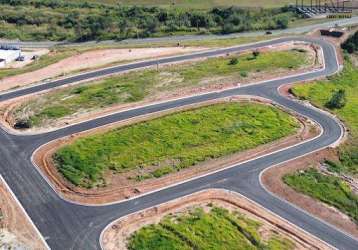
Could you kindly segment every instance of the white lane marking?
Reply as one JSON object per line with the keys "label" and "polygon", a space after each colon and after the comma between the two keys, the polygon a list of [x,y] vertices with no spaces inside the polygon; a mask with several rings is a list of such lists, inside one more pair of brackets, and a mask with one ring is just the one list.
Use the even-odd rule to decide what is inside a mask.
{"label": "white lane marking", "polygon": [[221,188],[207,188],[209,189],[205,189],[189,194],[179,197],[163,203],[146,208],[140,210],[123,216],[113,221],[106,226],[101,232],[99,239],[99,243],[102,250],[104,250],[103,244],[103,236],[104,234],[108,229],[110,227],[116,223],[124,217],[130,216],[134,214],[140,213],[153,208],[161,206],[161,205],[173,202],[177,202],[181,199],[207,192],[208,191],[212,190],[216,190],[230,193],[231,194],[235,195],[247,200],[260,208],[264,210],[271,215],[277,217],[285,223],[289,224],[291,226],[295,229],[303,232],[307,234],[311,237],[329,246],[333,249],[337,249],[328,243],[324,241],[316,236],[308,232],[304,229],[294,224],[282,217],[254,201],[238,192]]}
{"label": "white lane marking", "polygon": [[31,225],[34,229],[35,231],[38,235],[40,239],[47,249],[50,250],[50,248],[47,243],[43,236],[38,229],[26,211],[23,207],[20,202],[17,198],[15,194],[14,194],[12,190],[7,183],[1,174],[0,175],[0,181],[4,183],[5,188],[8,190],[10,194],[17,204],[20,209],[23,213],[28,221],[29,221]]}

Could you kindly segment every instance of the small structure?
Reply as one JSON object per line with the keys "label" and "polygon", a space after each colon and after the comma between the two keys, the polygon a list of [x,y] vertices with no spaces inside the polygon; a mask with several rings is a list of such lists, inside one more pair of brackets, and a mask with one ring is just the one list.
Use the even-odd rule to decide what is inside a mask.
{"label": "small structure", "polygon": [[330,28],[332,29],[321,29],[320,32],[322,36],[329,36],[337,38],[339,38],[345,34],[341,31],[336,29]]}
{"label": "small structure", "polygon": [[21,58],[21,49],[16,45],[0,45],[0,67],[5,67],[6,65],[7,64],[17,60],[20,56]]}

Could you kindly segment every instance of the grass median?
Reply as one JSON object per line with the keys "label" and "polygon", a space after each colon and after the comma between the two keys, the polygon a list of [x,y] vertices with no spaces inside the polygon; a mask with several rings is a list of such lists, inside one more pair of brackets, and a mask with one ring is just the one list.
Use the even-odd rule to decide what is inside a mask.
{"label": "grass median", "polygon": [[78,139],[70,145],[65,146],[57,151],[54,156],[55,163],[61,173],[71,182],[76,185],[89,188],[105,184],[104,172],[111,171],[118,174],[136,169],[142,170],[143,174],[135,177],[139,181],[150,178],[158,178],[165,175],[197,164],[205,161],[256,147],[260,145],[279,139],[294,133],[299,126],[298,122],[288,114],[270,106],[258,104],[235,103],[218,104],[172,114],[159,118],[125,127],[118,128],[107,132]]}
{"label": "grass median", "polygon": [[[97,110],[120,104],[142,101],[161,93],[173,93],[183,88],[202,87],[212,84],[223,83],[234,83],[259,72],[264,73],[273,73],[274,71],[298,69],[308,64],[309,60],[307,54],[304,50],[289,50],[285,51],[264,52],[255,57],[251,54],[241,55],[234,55],[216,58],[211,58],[201,61],[163,67],[158,70],[150,69],[136,72],[132,72],[118,76],[110,77],[104,80],[93,82],[89,84],[83,84],[54,91],[24,103],[12,112],[14,119],[18,124],[22,124],[21,128],[40,127],[65,117],[75,116],[80,112]],[[232,58],[237,58],[236,63],[231,63]]]}
{"label": "grass median", "polygon": [[225,249],[230,250],[245,249],[268,249],[273,250],[277,249],[284,250],[295,249],[295,243],[277,234],[270,232],[263,241],[260,229],[261,225],[260,223],[237,212],[230,212],[222,208],[214,207],[208,212],[204,212],[202,208],[193,209],[185,214],[177,215],[170,215],[161,220],[158,224],[153,224],[142,228],[133,234],[130,238],[128,244],[128,249],[132,250],[153,249],[163,250],[168,249],[186,250],[187,249]]}

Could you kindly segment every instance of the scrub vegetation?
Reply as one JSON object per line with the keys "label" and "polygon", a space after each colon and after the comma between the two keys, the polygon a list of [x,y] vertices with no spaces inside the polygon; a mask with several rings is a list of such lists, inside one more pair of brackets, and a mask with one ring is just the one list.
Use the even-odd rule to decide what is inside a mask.
{"label": "scrub vegetation", "polygon": [[298,191],[308,195],[328,204],[335,207],[341,211],[349,216],[358,224],[358,195],[354,194],[348,184],[337,177],[324,175],[320,173],[315,169],[312,168],[303,172],[297,173],[290,175],[284,176],[284,182]]}
{"label": "scrub vegetation", "polygon": [[113,39],[118,40],[129,38],[138,38],[188,34],[198,34],[213,33],[217,34],[270,29],[285,29],[289,23],[299,18],[296,13],[287,7],[267,9],[257,8],[222,7],[200,10],[180,8],[171,8],[119,5],[109,5],[103,4],[99,1],[94,2],[53,0],[0,0],[0,38],[27,40],[80,41]]}
{"label": "scrub vegetation", "polygon": [[[111,4],[111,5],[118,4],[131,5],[154,6],[159,6],[164,8],[168,8],[177,7],[187,9],[209,9],[220,6],[223,7],[237,6],[240,7],[255,7],[259,6],[265,8],[281,7],[287,5],[292,4],[292,0],[257,0],[254,2],[250,0],[208,0],[204,1],[200,0],[176,0],[172,1],[164,0],[88,0],[88,2],[100,3]],[[66,0],[69,2],[80,2],[83,0]]]}
{"label": "scrub vegetation", "polygon": [[136,232],[129,238],[128,249],[132,250],[155,249],[161,250],[168,249],[184,250],[188,249],[203,249],[252,250],[256,249],[281,250],[295,249],[295,244],[289,240],[271,231],[267,240],[263,240],[260,232],[261,224],[235,211],[231,212],[225,209],[217,207],[213,207],[210,211],[206,212],[201,208],[195,208],[185,214],[177,215],[170,215],[161,220],[158,224],[153,224],[142,228]]}
{"label": "scrub vegetation", "polygon": [[[141,101],[160,92],[172,92],[181,88],[196,86],[203,86],[216,83],[219,81],[223,83],[237,82],[253,73],[262,72],[269,72],[280,69],[296,69],[309,63],[306,51],[290,50],[287,51],[265,52],[255,56],[251,54],[246,55],[212,58],[201,61],[172,66],[166,66],[158,71],[153,69],[145,70],[107,78],[101,81],[97,81],[90,84],[83,84],[54,91],[38,98],[34,99],[19,106],[13,113],[16,121],[15,128],[21,128],[38,127],[45,124],[50,121],[73,115],[80,111],[98,109],[118,104]],[[232,65],[231,61],[234,57],[237,63]]]}
{"label": "scrub vegetation", "polygon": [[118,128],[107,132],[78,139],[74,142],[58,150],[54,155],[55,163],[61,173],[73,184],[88,188],[106,184],[103,175],[105,171],[112,171],[117,174],[135,169],[155,166],[157,170],[137,179],[157,178],[169,173],[177,171],[197,164],[201,162],[248,149],[270,142],[294,133],[299,126],[298,122],[288,114],[275,108],[265,105],[257,104],[223,103],[168,115],[163,117],[129,126]]}

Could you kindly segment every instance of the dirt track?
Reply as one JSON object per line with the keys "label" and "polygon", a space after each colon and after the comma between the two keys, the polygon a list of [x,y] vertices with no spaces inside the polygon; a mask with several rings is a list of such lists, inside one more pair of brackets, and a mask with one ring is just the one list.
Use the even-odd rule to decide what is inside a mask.
{"label": "dirt track", "polygon": [[[125,199],[160,188],[203,174],[243,161],[247,160],[262,154],[272,152],[281,148],[296,144],[301,141],[314,136],[320,133],[314,124],[310,121],[306,121],[304,118],[298,117],[302,125],[297,134],[279,140],[268,144],[262,145],[256,148],[221,158],[204,162],[176,173],[170,174],[158,179],[150,179],[140,182],[128,178],[132,173],[118,175],[110,172],[105,173],[105,178],[108,185],[105,187],[90,189],[81,188],[77,187],[65,180],[57,170],[52,160],[52,155],[61,147],[69,143],[78,138],[105,131],[115,127],[127,125],[165,115],[174,111],[167,111],[156,114],[144,116],[113,124],[107,126],[71,136],[54,141],[40,148],[35,154],[33,160],[40,169],[46,175],[63,197],[77,202],[89,204],[100,204],[112,202]],[[267,100],[250,97],[233,98],[210,102],[202,103],[199,105],[193,105],[182,109],[182,110],[225,101],[253,101],[271,105]]]}
{"label": "dirt track", "polygon": [[123,217],[111,224],[104,232],[101,239],[102,247],[106,250],[121,250],[126,249],[127,239],[133,232],[148,224],[158,223],[165,215],[182,212],[192,207],[205,207],[208,203],[233,211],[238,211],[243,214],[252,219],[262,223],[262,229],[266,233],[275,232],[282,236],[286,237],[295,243],[296,249],[331,249],[329,246],[293,225],[288,223],[282,219],[250,201],[244,197],[238,194],[223,190],[213,189],[203,191],[165,203],[152,208]]}

